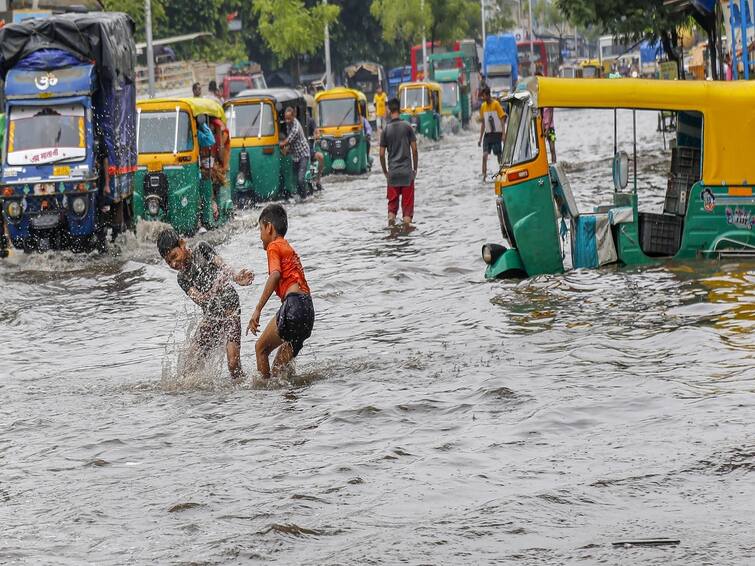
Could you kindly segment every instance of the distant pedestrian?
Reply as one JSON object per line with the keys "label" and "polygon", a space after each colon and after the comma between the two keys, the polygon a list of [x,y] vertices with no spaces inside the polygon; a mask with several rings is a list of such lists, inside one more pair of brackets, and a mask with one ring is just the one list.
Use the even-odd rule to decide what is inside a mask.
{"label": "distant pedestrian", "polygon": [[221,104],[224,102],[215,80],[210,80],[208,87],[209,96],[207,97]]}
{"label": "distant pedestrian", "polygon": [[383,172],[387,179],[388,221],[389,225],[394,226],[400,200],[403,217],[403,222],[406,227],[411,223],[414,215],[414,184],[418,167],[418,153],[415,132],[410,124],[400,119],[400,104],[398,98],[393,98],[388,101],[390,118],[380,136],[380,160]]}
{"label": "distant pedestrian", "polygon": [[382,84],[378,83],[377,90],[373,98],[373,103],[376,115],[376,128],[379,134],[385,127],[386,123],[386,112],[387,96],[382,87]]}
{"label": "distant pedestrian", "polygon": [[500,165],[502,154],[502,142],[506,119],[506,114],[499,101],[492,98],[490,88],[486,86],[482,89],[483,102],[480,109],[481,125],[479,140],[477,145],[483,147],[483,153],[482,170],[483,180],[487,180],[487,165],[488,157],[491,152],[495,154]]}
{"label": "distant pedestrian", "polygon": [[202,90],[201,85],[199,82],[195,82],[192,86],[192,92],[194,97],[201,97],[202,95]]}

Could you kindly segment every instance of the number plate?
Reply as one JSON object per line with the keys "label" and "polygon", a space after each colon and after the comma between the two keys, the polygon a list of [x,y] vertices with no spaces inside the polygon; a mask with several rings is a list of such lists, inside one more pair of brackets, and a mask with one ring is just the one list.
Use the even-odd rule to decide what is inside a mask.
{"label": "number plate", "polygon": [[66,177],[70,176],[71,172],[70,166],[66,165],[53,166],[53,176],[60,177]]}

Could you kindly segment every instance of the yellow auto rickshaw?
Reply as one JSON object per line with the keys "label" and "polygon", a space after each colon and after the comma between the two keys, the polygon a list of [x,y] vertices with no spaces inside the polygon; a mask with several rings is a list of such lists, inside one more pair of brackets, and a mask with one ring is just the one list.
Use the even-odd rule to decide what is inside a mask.
{"label": "yellow auto rickshaw", "polygon": [[434,82],[412,82],[399,85],[398,95],[400,106],[401,118],[411,123],[416,132],[432,140],[440,140],[441,132],[442,86]]}
{"label": "yellow auto rickshaw", "polygon": [[363,122],[367,112],[367,99],[363,93],[353,89],[339,87],[316,93],[315,97],[316,109],[316,148],[324,157],[324,174],[339,172],[350,174],[361,174],[367,172],[371,166],[368,141]]}

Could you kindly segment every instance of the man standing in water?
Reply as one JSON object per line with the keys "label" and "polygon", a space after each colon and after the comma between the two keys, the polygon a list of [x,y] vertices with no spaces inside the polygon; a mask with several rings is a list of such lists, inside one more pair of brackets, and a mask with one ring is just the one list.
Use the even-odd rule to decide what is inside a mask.
{"label": "man standing in water", "polygon": [[293,107],[287,107],[284,115],[288,130],[287,138],[279,143],[281,148],[288,148],[294,163],[294,169],[297,173],[297,183],[299,195],[302,197],[306,196],[306,191],[305,180],[310,152],[310,148],[302,127],[295,115],[295,111]]}
{"label": "man standing in water", "polygon": [[483,156],[482,167],[483,181],[487,180],[487,167],[488,157],[491,152],[495,154],[498,159],[500,165],[502,154],[502,141],[506,115],[498,100],[492,99],[490,89],[487,85],[482,91],[483,102],[480,108],[481,124],[480,136],[478,142],[478,146],[483,146]]}
{"label": "man standing in water", "polygon": [[418,153],[415,133],[411,125],[400,119],[400,104],[398,99],[392,98],[388,103],[390,118],[381,134],[380,141],[380,159],[382,170],[387,179],[388,219],[389,225],[394,226],[400,199],[403,216],[403,222],[406,227],[411,223],[414,212],[414,186],[418,165]]}

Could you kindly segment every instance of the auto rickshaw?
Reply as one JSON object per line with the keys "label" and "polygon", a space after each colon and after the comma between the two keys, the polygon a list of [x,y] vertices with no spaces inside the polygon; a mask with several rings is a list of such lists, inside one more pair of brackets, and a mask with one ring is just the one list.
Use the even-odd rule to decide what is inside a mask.
{"label": "auto rickshaw", "polygon": [[300,91],[284,88],[242,91],[238,96],[223,103],[231,136],[230,178],[233,184],[233,200],[240,207],[256,202],[279,198],[284,198],[297,193],[297,181],[291,157],[282,153],[278,143],[287,137],[287,128],[284,117],[285,109],[292,106],[306,135],[308,129],[306,100]]}
{"label": "auto rickshaw", "polygon": [[[531,276],[558,273],[566,269],[561,242],[569,235],[573,268],[595,268],[611,264],[632,266],[657,263],[665,260],[690,261],[696,258],[755,257],[755,163],[749,154],[750,141],[755,135],[755,123],[741,118],[750,115],[755,86],[753,82],[675,81],[632,79],[569,79],[532,77],[519,84],[517,92],[509,97],[510,111],[503,151],[503,164],[496,178],[496,205],[502,233],[508,245],[486,244],[482,251],[487,278]],[[566,171],[560,163],[549,163],[542,123],[542,108],[613,109],[615,122],[620,110],[633,123],[633,186],[628,190],[630,157],[618,148],[617,127],[614,123],[614,157],[605,174],[614,181],[608,202],[589,211],[579,208]],[[641,194],[638,186],[636,111],[675,111],[679,125],[672,145],[669,182],[662,211],[656,213],[637,210]]]}
{"label": "auto rickshaw", "polygon": [[468,127],[472,111],[470,93],[472,59],[459,51],[431,55],[427,58],[430,66],[431,78],[442,87],[442,114],[448,116],[454,116],[458,122],[464,128]]}
{"label": "auto rickshaw", "polygon": [[599,60],[594,59],[592,60],[584,60],[579,63],[582,73],[582,78],[602,78],[605,74],[604,69]]}
{"label": "auto rickshaw", "polygon": [[416,132],[432,140],[439,140],[441,136],[442,87],[438,83],[430,82],[412,82],[400,84],[399,89],[399,97],[401,118],[412,124]]}
{"label": "auto rickshaw", "polygon": [[138,168],[134,177],[134,211],[137,218],[169,223],[180,233],[190,235],[196,231],[200,224],[209,229],[217,227],[227,222],[234,212],[227,172],[225,176],[225,182],[218,191],[217,200],[219,216],[215,220],[212,208],[213,184],[209,169],[211,157],[200,157],[200,146],[198,138],[198,122],[209,124],[210,118],[217,118],[225,123],[225,115],[221,106],[211,99],[195,98],[167,98],[137,101],[137,132]]}
{"label": "auto rickshaw", "polygon": [[368,153],[368,142],[363,123],[367,110],[367,99],[361,91],[342,87],[338,87],[317,93],[315,97],[317,125],[315,149],[324,155],[324,175],[339,172],[350,174],[361,174],[370,170],[371,162]]}

